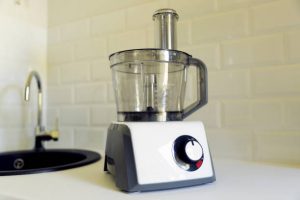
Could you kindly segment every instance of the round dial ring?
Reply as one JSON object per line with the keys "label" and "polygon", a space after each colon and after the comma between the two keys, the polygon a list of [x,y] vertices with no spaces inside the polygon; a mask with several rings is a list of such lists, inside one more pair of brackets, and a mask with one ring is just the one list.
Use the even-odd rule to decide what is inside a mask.
{"label": "round dial ring", "polygon": [[194,171],[200,168],[202,165],[204,157],[203,149],[201,145],[194,137],[187,135],[182,135],[175,140],[173,147],[173,152],[176,164],[183,169],[187,171]]}
{"label": "round dial ring", "polygon": [[197,141],[192,140],[188,141],[185,145],[185,152],[188,158],[193,161],[197,161],[200,160],[203,154],[203,151],[201,146],[199,142]]}

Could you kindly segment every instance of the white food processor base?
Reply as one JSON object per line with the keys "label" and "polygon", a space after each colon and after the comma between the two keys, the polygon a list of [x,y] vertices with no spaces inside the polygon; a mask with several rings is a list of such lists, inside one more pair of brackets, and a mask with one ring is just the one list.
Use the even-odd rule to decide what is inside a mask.
{"label": "white food processor base", "polygon": [[116,122],[111,124],[108,130],[106,146],[104,170],[112,174],[115,178],[116,184],[121,190],[129,192],[157,190],[167,189],[190,186],[213,182],[216,180],[214,169],[209,149],[203,124],[199,121],[195,122],[177,122]]}

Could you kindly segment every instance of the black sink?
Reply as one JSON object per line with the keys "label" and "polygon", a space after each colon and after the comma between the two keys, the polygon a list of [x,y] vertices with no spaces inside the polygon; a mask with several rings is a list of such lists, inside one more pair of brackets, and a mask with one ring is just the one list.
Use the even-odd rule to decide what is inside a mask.
{"label": "black sink", "polygon": [[83,166],[97,161],[102,157],[98,153],[91,151],[86,150],[66,149],[58,149],[52,150],[48,149],[43,151],[29,150],[0,153],[0,176],[9,175],[16,175],[37,173],[55,171],[73,168]]}

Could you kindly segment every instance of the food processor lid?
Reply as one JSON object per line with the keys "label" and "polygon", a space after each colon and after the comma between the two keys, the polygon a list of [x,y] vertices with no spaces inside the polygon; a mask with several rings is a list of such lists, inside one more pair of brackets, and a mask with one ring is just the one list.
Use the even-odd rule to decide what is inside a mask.
{"label": "food processor lid", "polygon": [[181,51],[176,50],[160,49],[151,48],[147,49],[134,49],[117,52],[110,55],[109,58],[112,67],[119,64],[129,63],[152,62],[165,62],[176,63],[184,65],[188,65],[189,63],[189,57],[191,57],[191,55]]}
{"label": "food processor lid", "polygon": [[162,8],[164,9],[160,9],[154,12],[153,16],[153,20],[155,19],[156,15],[157,15],[164,14],[162,15],[170,14],[174,16],[178,21],[179,17],[177,13],[174,9],[166,8]]}
{"label": "food processor lid", "polygon": [[176,35],[177,37],[176,24],[179,17],[175,10],[168,8],[164,8],[156,11],[153,15],[153,19],[155,23],[155,32],[156,44],[155,48],[138,49],[134,49],[117,52],[109,56],[110,62],[112,67],[119,64],[130,63],[153,62],[163,62],[174,63],[182,65],[188,65],[189,61],[190,55],[184,52],[176,50],[177,42]]}

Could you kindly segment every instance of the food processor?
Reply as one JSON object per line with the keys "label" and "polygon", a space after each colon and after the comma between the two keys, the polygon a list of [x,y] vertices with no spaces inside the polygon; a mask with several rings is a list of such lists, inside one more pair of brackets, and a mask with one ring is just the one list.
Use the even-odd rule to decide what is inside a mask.
{"label": "food processor", "polygon": [[[104,171],[107,171],[114,176],[117,187],[124,191],[130,192],[169,189],[173,188],[197,185],[215,181],[215,174],[204,127],[202,121],[187,122],[181,121],[207,103],[207,71],[203,62],[182,51],[177,51],[176,30],[178,15],[174,9],[159,9],[154,14],[156,48],[136,49],[126,50],[114,53],[109,57],[117,108],[117,121],[111,123],[108,129],[105,153]],[[184,103],[189,67],[195,67],[197,75],[197,100],[185,108]]]}

